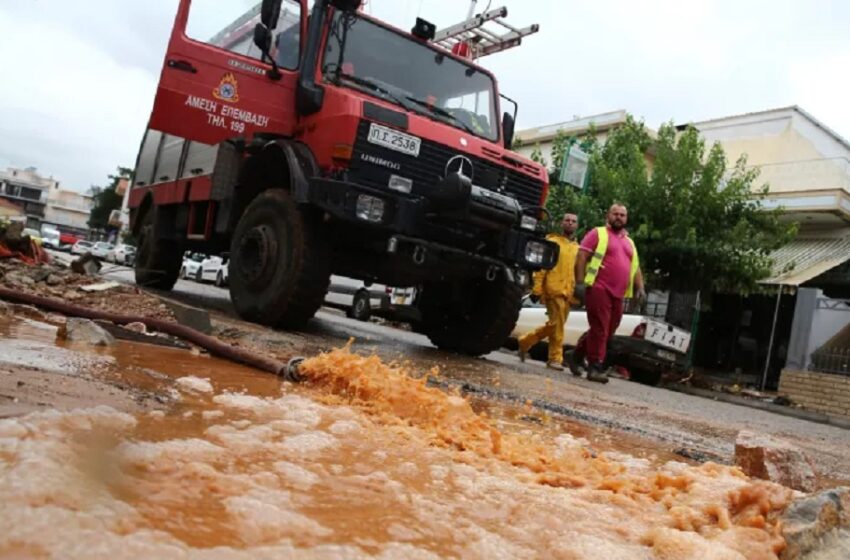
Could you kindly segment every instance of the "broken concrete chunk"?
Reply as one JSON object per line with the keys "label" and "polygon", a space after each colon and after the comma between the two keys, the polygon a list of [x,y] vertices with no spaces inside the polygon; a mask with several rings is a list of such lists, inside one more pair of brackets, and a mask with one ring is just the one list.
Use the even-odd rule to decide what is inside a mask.
{"label": "broken concrete chunk", "polygon": [[[784,560],[792,560],[805,557],[816,551],[820,552],[826,547],[835,548],[836,545],[850,551],[850,535],[847,531],[850,526],[850,487],[841,487],[817,493],[794,501],[787,509],[782,518],[783,535],[786,541],[786,548],[781,557]],[[844,556],[833,556],[837,558]]]}
{"label": "broken concrete chunk", "polygon": [[87,253],[82,256],[71,263],[71,267],[72,271],[78,274],[87,275],[91,276],[96,274],[100,271],[101,265],[99,261],[91,253]]}
{"label": "broken concrete chunk", "polygon": [[170,309],[178,323],[189,327],[205,334],[209,334],[213,331],[208,311],[169,300],[165,300],[165,305]]}
{"label": "broken concrete chunk", "polygon": [[807,456],[799,448],[786,441],[762,434],[741,430],[738,435],[735,447],[735,463],[749,476],[771,481],[804,492],[810,492],[815,489],[816,477],[813,467]]}
{"label": "broken concrete chunk", "polygon": [[122,286],[118,282],[110,281],[98,283],[81,286],[80,290],[87,292],[98,292],[105,291],[116,288]]}
{"label": "broken concrete chunk", "polygon": [[95,346],[112,346],[115,342],[115,338],[104,329],[92,321],[87,319],[75,318],[68,318],[66,324],[61,327],[57,333],[59,337],[72,342],[79,342]]}
{"label": "broken concrete chunk", "polygon": [[54,273],[50,273],[45,280],[46,284],[50,286],[55,286],[60,285],[64,283],[64,279],[59,275]]}
{"label": "broken concrete chunk", "polygon": [[5,275],[4,280],[9,286],[16,287],[32,286],[37,282],[32,277],[20,271],[10,271]]}
{"label": "broken concrete chunk", "polygon": [[145,324],[141,322],[134,322],[123,325],[123,328],[136,333],[145,334],[147,333],[147,328]]}

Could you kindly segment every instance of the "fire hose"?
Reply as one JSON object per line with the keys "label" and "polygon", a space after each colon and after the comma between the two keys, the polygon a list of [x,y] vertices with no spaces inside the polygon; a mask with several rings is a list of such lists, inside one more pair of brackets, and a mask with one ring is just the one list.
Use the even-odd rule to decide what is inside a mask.
{"label": "fire hose", "polygon": [[297,369],[304,358],[297,357],[285,362],[245,349],[234,347],[212,336],[207,335],[187,326],[155,318],[120,314],[88,308],[45,297],[25,293],[0,287],[0,298],[16,303],[32,305],[36,307],[68,316],[96,320],[103,320],[122,325],[136,322],[144,324],[147,328],[180,338],[208,351],[212,355],[280,376],[287,380],[296,382],[301,380]]}

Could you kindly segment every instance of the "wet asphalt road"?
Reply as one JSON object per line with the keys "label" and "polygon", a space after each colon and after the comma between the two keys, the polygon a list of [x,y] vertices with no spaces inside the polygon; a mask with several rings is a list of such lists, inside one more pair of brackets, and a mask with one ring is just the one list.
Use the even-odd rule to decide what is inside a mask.
{"label": "wet asphalt road", "polygon": [[[236,320],[227,290],[188,280],[179,280],[172,292],[161,294],[189,304],[217,311],[226,321],[245,326],[243,334],[248,342],[267,349],[286,347],[313,352],[341,346],[354,337],[354,350],[376,353],[385,359],[409,362],[413,372],[425,372],[437,365],[448,385],[460,385],[469,393],[520,403],[533,402],[536,408],[610,431],[613,437],[624,432],[633,438],[642,438],[662,451],[690,458],[728,463],[734,461],[734,441],[739,430],[746,429],[784,437],[805,449],[821,472],[828,478],[850,481],[850,448],[846,445],[850,431],[800,419],[617,379],[601,385],[549,370],[540,362],[519,363],[514,353],[505,350],[494,352],[482,358],[470,358],[442,352],[431,345],[427,337],[385,324],[352,320],[339,311],[323,308],[305,330],[297,333],[258,328]],[[133,283],[132,269],[105,263],[102,272],[105,279]],[[67,260],[67,255],[59,255],[60,260]]]}

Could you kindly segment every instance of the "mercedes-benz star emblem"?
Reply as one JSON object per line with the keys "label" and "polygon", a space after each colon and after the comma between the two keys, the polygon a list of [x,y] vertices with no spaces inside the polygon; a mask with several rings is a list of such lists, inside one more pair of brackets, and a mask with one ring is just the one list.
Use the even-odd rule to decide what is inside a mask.
{"label": "mercedes-benz star emblem", "polygon": [[446,176],[453,173],[457,173],[466,178],[472,181],[473,177],[473,165],[471,161],[468,157],[460,155],[456,155],[449,160],[446,165],[445,172]]}

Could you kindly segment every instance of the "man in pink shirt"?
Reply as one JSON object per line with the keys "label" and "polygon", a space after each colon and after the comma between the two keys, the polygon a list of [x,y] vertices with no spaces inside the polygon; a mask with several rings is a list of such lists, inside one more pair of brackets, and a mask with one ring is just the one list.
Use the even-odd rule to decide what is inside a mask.
{"label": "man in pink shirt", "polygon": [[575,266],[576,287],[575,292],[576,297],[584,300],[590,330],[584,340],[584,349],[589,363],[588,380],[607,383],[608,379],[604,365],[607,344],[618,328],[623,312],[623,299],[631,298],[645,299],[645,291],[636,248],[624,228],[627,222],[627,209],[622,204],[615,204],[608,210],[606,227],[596,228],[587,233],[581,243]]}

